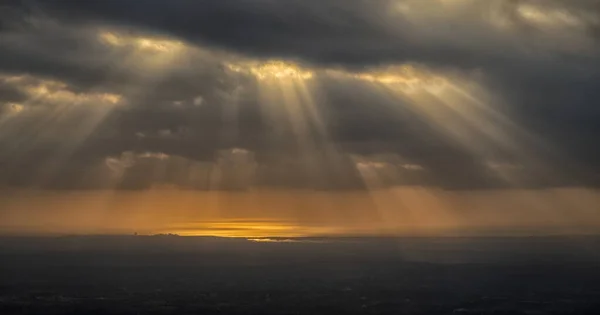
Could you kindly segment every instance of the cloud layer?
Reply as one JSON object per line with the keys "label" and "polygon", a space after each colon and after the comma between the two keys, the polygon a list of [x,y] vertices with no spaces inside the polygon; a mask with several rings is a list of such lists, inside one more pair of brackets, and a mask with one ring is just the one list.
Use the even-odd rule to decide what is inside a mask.
{"label": "cloud layer", "polygon": [[456,189],[598,185],[600,181],[600,150],[596,144],[600,129],[600,6],[593,0],[560,1],[512,0],[334,0],[144,1],[130,0],[50,1],[10,1],[2,6],[0,24],[0,185],[76,189],[106,188],[139,189],[168,185],[182,188],[236,190],[259,186],[337,190],[419,185]]}

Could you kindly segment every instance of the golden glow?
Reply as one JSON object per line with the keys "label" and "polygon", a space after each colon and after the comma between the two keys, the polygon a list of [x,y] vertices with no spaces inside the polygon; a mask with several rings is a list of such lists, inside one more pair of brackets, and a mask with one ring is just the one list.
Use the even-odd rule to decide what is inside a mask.
{"label": "golden glow", "polygon": [[261,63],[233,64],[226,64],[227,68],[235,72],[245,73],[250,74],[260,80],[274,80],[299,79],[304,80],[311,79],[314,73],[293,63],[276,60],[267,62]]}
{"label": "golden glow", "polygon": [[[512,36],[522,37],[524,46],[536,48],[541,47],[546,50],[595,53],[594,40],[590,37],[589,26],[600,24],[600,18],[592,13],[581,10],[569,10],[567,6],[563,7],[543,4],[542,2],[527,2],[523,1],[510,6],[510,11],[506,12],[506,8],[498,9],[491,19],[491,24],[501,31],[510,31]],[[535,32],[536,41],[531,41],[529,35]],[[525,25],[528,32],[523,32]]]}
{"label": "golden glow", "polygon": [[137,157],[142,158],[154,158],[160,160],[165,160],[169,158],[170,156],[164,153],[160,152],[144,152]]}
{"label": "golden glow", "polygon": [[[182,56],[199,51],[181,41],[171,38],[147,35],[143,34],[132,34],[117,29],[113,30],[101,30],[97,31],[97,37],[99,42],[124,55],[119,64],[120,67],[136,71],[143,70],[145,80],[150,80],[147,78],[157,78],[177,61]],[[144,82],[147,86],[151,82]],[[153,75],[147,75],[150,71]]]}
{"label": "golden glow", "polygon": [[100,31],[98,35],[100,41],[111,46],[120,47],[131,47],[140,51],[154,53],[176,53],[184,48],[184,44],[179,41],[161,38],[157,38],[138,36],[132,36],[110,31]]}
{"label": "golden glow", "polygon": [[414,65],[407,64],[403,65],[391,66],[384,68],[378,68],[365,72],[354,73],[345,71],[333,70],[326,71],[334,77],[343,78],[350,78],[370,83],[383,84],[383,85],[392,86],[397,89],[401,89],[404,93],[416,93],[423,90],[436,94],[441,93],[448,85],[447,79],[440,75],[437,75]]}
{"label": "golden glow", "polygon": [[[150,190],[142,192],[108,191],[80,192],[14,191],[3,199],[3,211],[0,215],[0,232],[68,234],[146,234],[173,233],[184,235],[255,238],[344,235],[436,235],[473,234],[498,231],[518,233],[520,228],[556,233],[583,233],[600,229],[600,214],[596,210],[600,197],[598,190],[581,189],[511,190],[493,190],[477,192],[443,191],[424,187],[406,186],[367,192],[350,192],[264,191],[252,193]],[[568,214],[563,211],[565,204],[570,205]]]}
{"label": "golden glow", "polygon": [[304,70],[295,65],[291,64],[287,64],[282,62],[270,62],[250,69],[250,72],[260,79],[273,79],[271,78],[282,79],[290,78],[299,79],[309,79],[313,76],[312,72]]}
{"label": "golden glow", "polygon": [[111,93],[104,93],[88,92],[79,93],[72,91],[67,83],[61,81],[21,75],[23,76],[11,76],[2,78],[8,83],[28,96],[28,102],[42,102],[57,105],[117,105],[123,102],[123,96]]}
{"label": "golden glow", "polygon": [[269,221],[251,221],[236,220],[231,222],[218,222],[192,223],[166,230],[165,233],[170,233],[182,236],[207,236],[230,237],[250,238],[256,241],[268,241],[267,237],[301,237],[315,235],[326,235],[331,233],[331,229],[303,226],[289,222]]}
{"label": "golden glow", "polygon": [[271,145],[279,146],[284,142],[294,147],[297,151],[301,166],[306,170],[307,180],[318,181],[322,173],[319,168],[325,167],[329,160],[335,159],[336,153],[328,147],[329,142],[327,133],[315,98],[320,96],[318,80],[315,80],[316,70],[307,68],[292,62],[280,60],[270,60],[265,62],[249,61],[241,61],[234,63],[226,63],[225,65],[229,70],[255,79],[258,102],[261,106],[261,110],[267,124],[272,130],[269,140]]}
{"label": "golden glow", "polygon": [[582,26],[582,21],[573,15],[568,12],[561,10],[544,10],[538,7],[531,5],[524,4],[519,6],[517,10],[520,15],[525,19],[533,23],[535,23],[541,26],[551,27],[558,26],[569,26],[578,27]]}
{"label": "golden glow", "polygon": [[260,243],[289,243],[306,242],[310,242],[308,241],[302,241],[295,239],[282,239],[264,238],[248,238],[248,241]]}

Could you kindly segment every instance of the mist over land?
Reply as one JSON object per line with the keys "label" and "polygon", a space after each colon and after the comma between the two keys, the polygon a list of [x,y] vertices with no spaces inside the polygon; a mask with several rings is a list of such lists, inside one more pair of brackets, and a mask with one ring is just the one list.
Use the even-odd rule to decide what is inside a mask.
{"label": "mist over land", "polygon": [[592,314],[600,309],[599,237],[421,238],[384,238],[370,237],[272,239],[267,243],[235,238],[159,236],[144,236],[0,237],[0,311],[4,314],[258,314]]}

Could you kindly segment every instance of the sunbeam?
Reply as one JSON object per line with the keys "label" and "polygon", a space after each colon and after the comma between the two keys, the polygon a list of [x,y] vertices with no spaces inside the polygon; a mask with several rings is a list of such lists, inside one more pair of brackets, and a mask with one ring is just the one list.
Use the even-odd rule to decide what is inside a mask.
{"label": "sunbeam", "polygon": [[[10,190],[103,191],[105,215],[91,215],[109,225],[122,192],[181,193],[177,206],[161,200],[164,220],[144,217],[144,207],[153,207],[150,201],[130,202],[132,214],[127,223],[155,233],[191,222],[217,222],[222,218],[249,220],[258,217],[289,223],[289,229],[276,232],[288,236],[308,226],[329,226],[337,234],[422,234],[518,225],[519,216],[509,211],[501,220],[493,203],[505,196],[507,205],[524,211],[528,226],[555,226],[557,231],[595,221],[594,200],[575,202],[600,183],[593,137],[597,132],[596,85],[598,19],[589,3],[543,5],[538,1],[415,0],[316,4],[294,0],[285,6],[272,1],[252,1],[237,5],[180,3],[155,7],[139,16],[163,12],[167,17],[152,21],[136,16],[130,21],[104,11],[91,19],[82,6],[83,20],[65,24],[57,14],[63,7],[2,24],[0,38],[3,55],[0,66],[0,186]],[[184,8],[200,15],[178,19],[170,14]],[[246,198],[252,209],[244,216],[236,198]],[[173,207],[188,208],[179,220]],[[230,25],[220,24],[229,13],[235,17]],[[42,12],[56,5],[32,5]],[[463,208],[483,208],[471,213]],[[299,235],[314,233],[308,228]]]}

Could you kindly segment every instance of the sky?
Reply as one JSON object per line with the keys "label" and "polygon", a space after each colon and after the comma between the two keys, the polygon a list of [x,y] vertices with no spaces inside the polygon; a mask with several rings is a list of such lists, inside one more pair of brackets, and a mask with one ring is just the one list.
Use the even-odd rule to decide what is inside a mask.
{"label": "sky", "polygon": [[168,0],[99,0],[77,1],[47,0],[10,0],[0,3],[0,233],[128,233],[132,231],[249,236],[341,234],[413,234],[467,231],[510,234],[524,231],[586,231],[600,228],[600,145],[600,4],[595,0]]}

